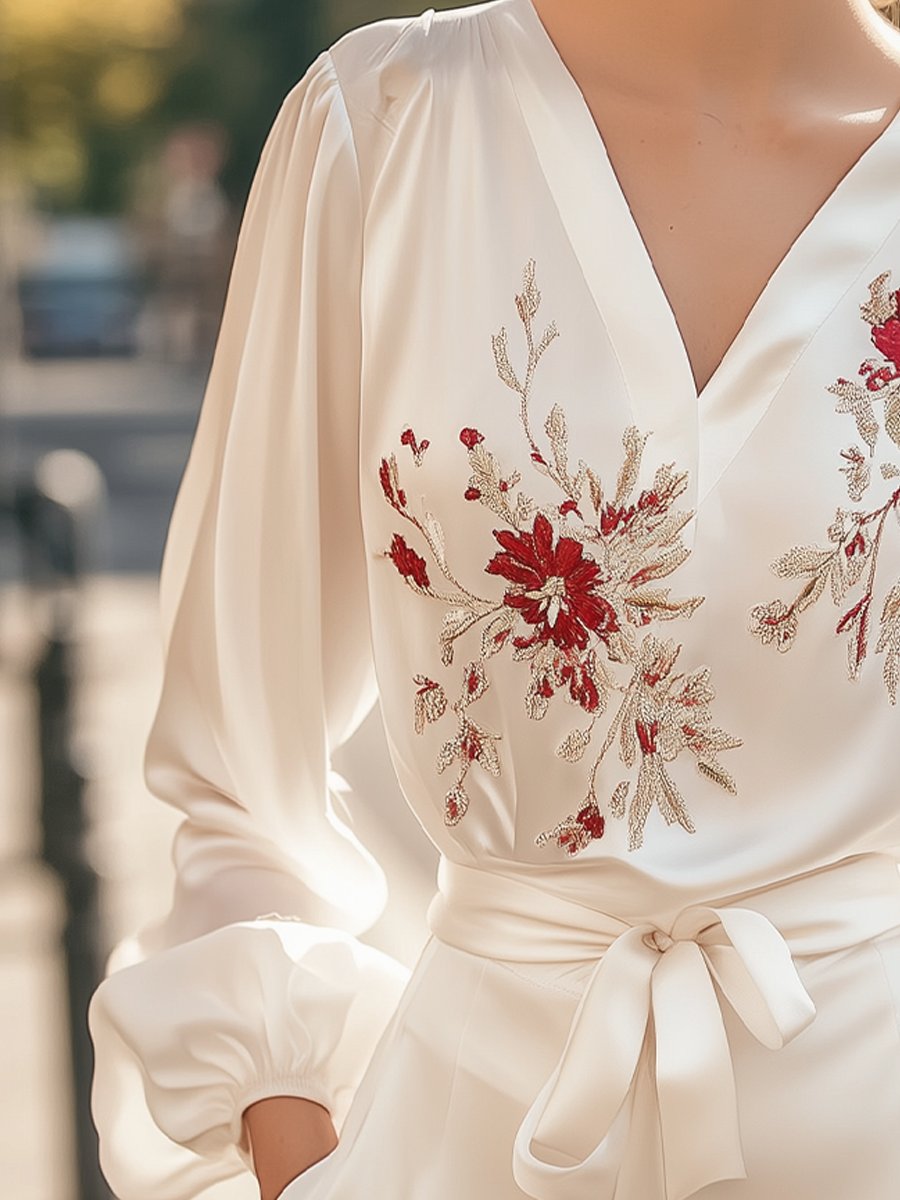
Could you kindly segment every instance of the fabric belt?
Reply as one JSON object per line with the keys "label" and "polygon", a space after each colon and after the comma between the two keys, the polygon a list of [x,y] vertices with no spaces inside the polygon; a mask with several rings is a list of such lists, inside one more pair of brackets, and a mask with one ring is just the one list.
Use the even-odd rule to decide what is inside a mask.
{"label": "fabric belt", "polygon": [[433,936],[456,948],[493,959],[520,962],[597,961],[580,998],[560,1058],[525,1115],[514,1142],[513,1173],[518,1187],[537,1200],[612,1200],[627,1146],[633,1083],[652,1012],[654,1034],[656,1099],[663,1145],[665,1200],[683,1200],[714,1181],[747,1178],[741,1143],[733,1066],[717,986],[749,1031],[767,1048],[780,1049],[810,1024],[817,1013],[792,958],[836,952],[900,927],[900,874],[897,861],[887,854],[862,854],[723,901],[688,905],[660,924],[627,922],[548,891],[523,878],[440,859],[437,891],[427,913]]}

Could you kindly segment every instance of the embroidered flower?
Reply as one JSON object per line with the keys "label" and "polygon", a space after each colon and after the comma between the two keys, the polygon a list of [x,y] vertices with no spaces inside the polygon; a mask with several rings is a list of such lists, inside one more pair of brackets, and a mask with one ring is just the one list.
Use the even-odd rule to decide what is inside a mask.
{"label": "embroidered flower", "polygon": [[430,585],[425,560],[408,546],[404,538],[400,534],[395,534],[392,540],[391,548],[388,553],[401,575],[421,589],[427,589]]}
{"label": "embroidered flower", "polygon": [[506,530],[493,530],[494,536],[503,548],[487,564],[485,571],[504,577],[515,585],[503,595],[503,603],[518,610],[527,623],[536,627],[536,637],[543,642],[552,641],[562,649],[585,648],[591,630],[604,639],[618,628],[615,610],[601,592],[603,577],[597,563],[585,556],[582,544],[572,537],[561,537],[554,543],[553,529],[547,517],[540,513],[534,519],[533,530],[520,533]]}
{"label": "embroidered flower", "polygon": [[400,434],[400,441],[402,445],[409,446],[413,455],[416,467],[421,466],[424,455],[430,444],[429,439],[423,439],[421,443],[417,441],[416,437],[412,429],[408,427]]}
{"label": "embroidered flower", "polygon": [[382,458],[379,470],[379,478],[385,497],[392,506],[397,509],[405,508],[407,501],[405,491],[400,487],[398,468],[395,455],[391,454],[389,458]]}
{"label": "embroidered flower", "polygon": [[889,360],[900,373],[900,319],[897,314],[898,292],[894,291],[890,294],[893,308],[889,316],[883,321],[872,326],[871,337],[873,343],[883,356]]}
{"label": "embroidered flower", "polygon": [[[838,509],[827,531],[828,547],[795,545],[771,564],[776,576],[805,580],[792,602],[777,600],[751,608],[748,629],[765,644],[775,644],[780,651],[789,651],[797,635],[798,617],[828,589],[835,605],[847,606],[835,624],[835,634],[846,635],[849,677],[856,680],[867,654],[880,555],[889,514],[900,516],[900,488],[893,487],[884,500],[868,511]],[[827,390],[837,397],[836,413],[852,415],[868,453],[856,444],[840,452],[849,498],[859,504],[872,486],[872,466],[881,442],[882,424],[876,411],[875,398],[884,406],[883,430],[896,446],[900,446],[900,319],[897,291],[887,289],[890,272],[881,273],[869,285],[869,299],[860,305],[861,316],[871,327],[871,341],[889,362],[866,359],[857,372],[867,380],[864,387],[841,376]],[[900,594],[900,583],[892,584],[881,607],[876,653],[884,653],[883,676],[890,702],[896,705],[900,667],[900,612],[895,598]],[[878,468],[883,481],[896,479],[900,472],[897,462],[881,460]],[[849,604],[850,593],[859,586],[862,593]]]}
{"label": "embroidered flower", "polygon": [[573,856],[581,851],[594,839],[601,837],[605,830],[605,819],[595,802],[591,801],[576,813],[568,817],[552,829],[539,835],[537,844],[541,845],[554,840],[560,848]]}
{"label": "embroidered flower", "polygon": [[751,618],[753,622],[753,631],[764,644],[774,643],[780,651],[788,651],[796,634],[798,625],[796,611],[785,605],[783,601],[776,599],[765,605],[755,606],[751,611]]}
{"label": "embroidered flower", "polygon": [[[568,763],[579,764],[594,744],[596,724],[613,708],[603,743],[593,756],[586,795],[573,813],[535,838],[538,846],[553,842],[567,854],[576,854],[605,833],[606,819],[597,794],[597,771],[613,745],[634,778],[616,784],[608,804],[609,815],[628,820],[630,849],[639,848],[649,811],[656,806],[665,820],[693,833],[694,825],[667,765],[682,754],[694,755],[699,773],[731,793],[735,784],[716,756],[742,743],[713,725],[709,709],[713,694],[706,667],[687,675],[671,673],[681,647],[642,630],[656,622],[689,617],[702,601],[702,596],[674,597],[662,583],[689,555],[679,535],[694,513],[675,507],[688,479],[671,464],[659,465],[647,487],[637,490],[643,452],[649,435],[629,426],[622,435],[623,457],[614,492],[608,495],[598,475],[585,462],[570,463],[566,414],[554,403],[543,423],[544,446],[532,422],[531,389],[539,360],[559,334],[553,322],[538,335],[533,326],[541,302],[530,259],[515,306],[523,326],[528,358],[521,376],[512,365],[506,328],[491,337],[498,378],[516,394],[529,467],[560,492],[560,498],[543,507],[525,490],[521,471],[504,469],[481,430],[467,425],[458,434],[470,467],[462,498],[485,507],[502,525],[491,530],[499,548],[487,560],[483,574],[503,581],[503,592],[484,596],[459,578],[448,561],[441,522],[425,508],[419,516],[408,506],[393,453],[381,460],[380,479],[386,502],[413,528],[434,562],[432,583],[424,559],[397,533],[387,554],[408,586],[446,605],[438,637],[442,664],[452,666],[456,643],[476,627],[480,632],[480,656],[467,662],[458,699],[452,705],[458,728],[440,747],[436,766],[439,774],[456,765],[456,778],[444,797],[444,822],[455,826],[469,809],[468,774],[474,767],[494,777],[500,775],[499,736],[473,717],[471,707],[488,692],[487,660],[504,651],[530,668],[523,704],[531,720],[542,720],[558,693],[588,718],[588,725],[571,730],[555,750]],[[414,701],[416,730],[420,733],[447,710],[446,696],[437,681],[417,673]],[[400,443],[414,447],[412,430],[404,430]]]}

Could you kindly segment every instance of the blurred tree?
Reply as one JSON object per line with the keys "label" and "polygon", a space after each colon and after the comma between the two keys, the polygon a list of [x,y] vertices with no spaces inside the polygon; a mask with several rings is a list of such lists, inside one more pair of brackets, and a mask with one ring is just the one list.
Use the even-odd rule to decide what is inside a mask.
{"label": "blurred tree", "polygon": [[165,49],[178,39],[181,24],[178,0],[46,0],[0,0],[0,86],[4,107],[3,163],[29,182],[36,202],[45,209],[95,208],[102,211],[118,207],[126,165],[140,149],[143,130],[141,121],[161,93],[165,82]]}
{"label": "blurred tree", "polygon": [[209,120],[228,129],[232,148],[223,170],[223,187],[235,203],[242,202],[266,131],[283,96],[303,72],[320,46],[316,3],[305,0],[0,0],[0,88],[5,116],[1,150],[5,165],[30,183],[36,205],[45,210],[117,211],[127,205],[133,171],[184,121]]}
{"label": "blurred tree", "polygon": [[356,26],[384,17],[398,17],[420,12],[428,8],[439,10],[468,6],[467,0],[425,0],[419,3],[414,0],[347,0],[314,0],[314,5],[319,10],[321,31],[325,40],[330,41]]}
{"label": "blurred tree", "polygon": [[301,76],[319,48],[316,5],[308,0],[188,0],[183,7],[183,33],[169,55],[167,88],[153,112],[153,122],[169,129],[186,118],[211,120],[222,124],[228,130],[231,148],[220,178],[227,194],[237,205],[243,200],[267,130],[284,95]]}

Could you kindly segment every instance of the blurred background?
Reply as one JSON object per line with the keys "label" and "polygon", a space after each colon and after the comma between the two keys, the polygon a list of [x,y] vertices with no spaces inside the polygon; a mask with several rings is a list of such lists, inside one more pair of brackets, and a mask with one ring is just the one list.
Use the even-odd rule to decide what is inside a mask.
{"label": "blurred background", "polygon": [[[146,792],[141,773],[142,752],[162,680],[156,584],[168,520],[202,399],[242,209],[262,144],[281,101],[319,51],[346,30],[374,19],[418,13],[429,5],[378,0],[0,0],[0,1030],[0,1192],[17,1200],[109,1200],[96,1164],[96,1140],[87,1103],[92,1062],[83,1011],[113,943],[166,910],[172,884],[169,844],[179,816]],[[383,862],[392,882],[391,902],[368,939],[411,964],[425,938],[424,907],[433,890],[434,856],[396,793],[377,709],[334,763],[351,784],[364,777],[365,807],[350,803],[358,833]],[[221,1200],[254,1200],[258,1193],[246,1185],[221,1189]],[[900,4],[881,6],[887,20],[900,21]]]}

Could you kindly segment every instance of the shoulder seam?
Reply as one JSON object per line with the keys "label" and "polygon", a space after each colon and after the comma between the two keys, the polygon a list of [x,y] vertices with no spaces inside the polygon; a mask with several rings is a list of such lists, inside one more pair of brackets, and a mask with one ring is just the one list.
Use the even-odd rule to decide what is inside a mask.
{"label": "shoulder seam", "polygon": [[395,26],[392,39],[381,47],[381,60],[395,49],[399,42],[412,33],[420,24],[424,16],[429,15],[434,16],[434,8],[400,18],[387,19],[383,22],[377,21],[353,28],[329,45],[325,51],[331,63],[341,89],[344,106],[348,114],[354,112],[363,120],[376,122],[394,136],[398,130],[385,116],[368,106],[360,105],[353,97],[341,78],[334,51],[342,46],[344,42],[355,34],[379,27],[383,24]]}

